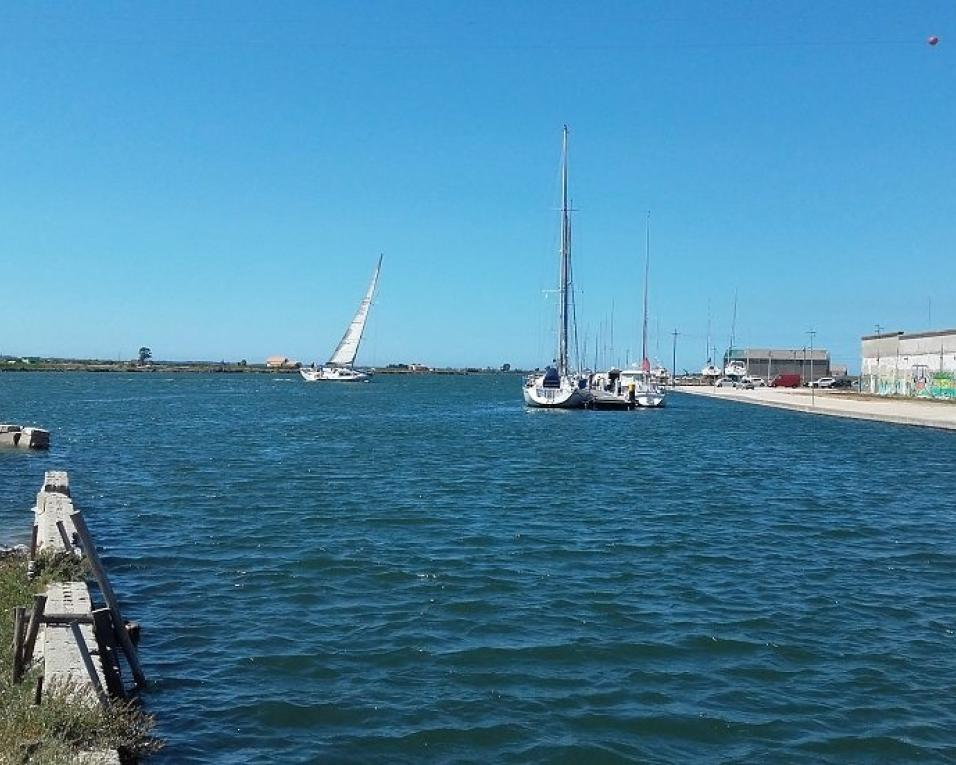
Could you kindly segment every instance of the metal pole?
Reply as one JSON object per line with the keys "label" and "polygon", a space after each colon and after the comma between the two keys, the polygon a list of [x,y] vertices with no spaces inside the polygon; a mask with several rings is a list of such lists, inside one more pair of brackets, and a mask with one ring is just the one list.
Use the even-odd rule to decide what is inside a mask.
{"label": "metal pole", "polygon": [[114,593],[103,568],[84,519],[78,510],[70,515],[80,539],[85,556],[89,563],[102,595],[113,615],[113,624],[133,676],[136,685],[141,688],[146,687],[146,679],[138,660],[137,654],[124,626],[124,620]]}
{"label": "metal pole", "polygon": [[875,327],[877,336],[876,343],[877,356],[876,373],[876,380],[872,387],[874,393],[879,394],[880,392],[880,340],[879,336],[881,335],[882,329],[881,325],[877,324]]}
{"label": "metal pole", "polygon": [[676,386],[676,350],[677,338],[679,334],[677,330],[675,329],[672,334],[673,334],[672,368],[672,388]]}
{"label": "metal pole", "polygon": [[809,330],[808,333],[810,337],[810,377],[811,389],[811,406],[815,406],[815,386],[812,385],[813,379],[813,359],[814,339],[816,332],[813,330]]}
{"label": "metal pole", "polygon": [[898,395],[899,391],[899,338],[897,335],[896,342],[896,354],[894,372],[894,395]]}

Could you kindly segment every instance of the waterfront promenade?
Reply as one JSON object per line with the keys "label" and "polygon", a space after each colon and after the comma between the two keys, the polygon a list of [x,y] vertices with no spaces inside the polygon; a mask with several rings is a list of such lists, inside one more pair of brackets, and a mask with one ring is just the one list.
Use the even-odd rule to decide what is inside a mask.
{"label": "waterfront promenade", "polygon": [[839,391],[817,390],[812,397],[810,389],[762,388],[743,390],[705,386],[676,386],[678,392],[816,414],[858,419],[873,420],[898,424],[956,430],[956,403],[915,399],[883,398],[867,396]]}

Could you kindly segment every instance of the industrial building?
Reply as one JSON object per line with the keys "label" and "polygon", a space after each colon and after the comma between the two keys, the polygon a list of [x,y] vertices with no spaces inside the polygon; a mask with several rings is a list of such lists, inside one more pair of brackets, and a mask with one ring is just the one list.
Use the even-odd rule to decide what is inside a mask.
{"label": "industrial building", "polygon": [[956,329],[908,334],[904,332],[883,333],[861,337],[861,391],[884,395],[896,395],[951,399],[956,398]]}
{"label": "industrial building", "polygon": [[746,367],[748,376],[765,379],[769,381],[779,374],[800,374],[802,383],[831,375],[831,365],[829,352],[825,349],[814,348],[786,349],[750,348],[736,349],[732,348],[725,353],[723,364],[725,369],[732,361],[743,361]]}

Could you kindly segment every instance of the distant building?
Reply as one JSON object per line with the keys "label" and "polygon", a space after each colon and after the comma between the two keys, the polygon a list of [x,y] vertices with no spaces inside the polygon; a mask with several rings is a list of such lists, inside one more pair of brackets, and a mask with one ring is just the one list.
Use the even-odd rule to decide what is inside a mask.
{"label": "distant building", "polygon": [[286,357],[282,356],[271,356],[266,359],[266,364],[267,368],[275,369],[288,368],[293,368],[297,366],[297,362]]}
{"label": "distant building", "polygon": [[861,338],[861,390],[880,395],[896,395],[951,399],[956,398],[956,329],[909,334],[899,331],[865,336]]}
{"label": "distant building", "polygon": [[771,380],[778,374],[801,374],[801,381],[805,383],[813,379],[831,375],[831,365],[829,353],[826,349],[814,348],[811,353],[810,348],[790,349],[744,348],[742,349],[729,349],[724,355],[723,365],[725,369],[733,361],[743,362],[747,370],[747,376]]}

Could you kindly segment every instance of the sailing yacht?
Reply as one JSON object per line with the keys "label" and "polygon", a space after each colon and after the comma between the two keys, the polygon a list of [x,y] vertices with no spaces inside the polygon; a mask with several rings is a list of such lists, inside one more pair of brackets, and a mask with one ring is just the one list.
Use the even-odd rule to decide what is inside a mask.
{"label": "sailing yacht", "polygon": [[568,129],[565,124],[563,131],[561,176],[562,180],[562,200],[560,242],[560,268],[559,291],[558,340],[557,357],[552,366],[548,366],[543,374],[530,376],[526,381],[523,390],[524,401],[528,407],[551,408],[583,408],[590,398],[586,378],[572,371],[569,364],[569,352],[568,335],[573,309],[570,304],[573,299],[571,291],[570,223],[568,197]]}
{"label": "sailing yacht", "polygon": [[646,243],[643,306],[642,349],[642,361],[639,369],[635,367],[624,370],[620,373],[620,385],[621,395],[628,397],[639,407],[652,408],[658,408],[665,405],[665,392],[658,384],[659,370],[656,375],[652,369],[647,354],[648,324],[649,245],[649,212],[646,227]]}
{"label": "sailing yacht", "polygon": [[302,368],[299,373],[307,382],[366,382],[372,373],[355,369],[353,365],[359,349],[371,305],[377,285],[382,259],[380,255],[367,291],[345,333],[328,362],[321,367]]}
{"label": "sailing yacht", "polygon": [[[716,378],[721,376],[721,369],[714,364],[714,355],[711,355],[711,330],[710,303],[708,300],[707,336],[707,344],[705,348],[705,354],[707,357],[707,362],[701,370],[701,375],[706,378]],[[713,348],[714,352],[716,352],[716,348]]]}

